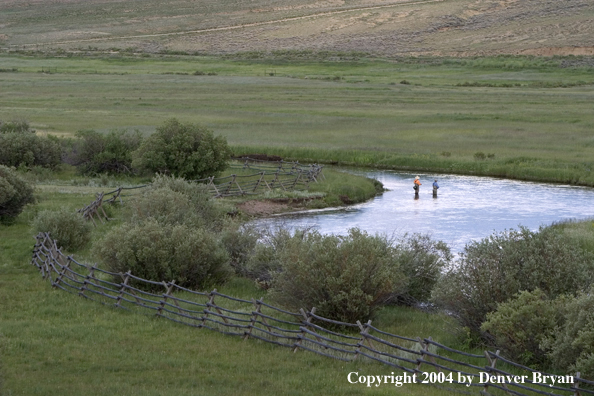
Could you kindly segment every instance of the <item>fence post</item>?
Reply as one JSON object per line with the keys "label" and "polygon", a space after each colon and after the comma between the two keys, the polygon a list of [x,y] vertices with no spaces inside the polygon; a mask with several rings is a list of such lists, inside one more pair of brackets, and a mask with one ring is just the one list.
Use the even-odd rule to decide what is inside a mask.
{"label": "fence post", "polygon": [[256,184],[256,185],[253,190],[252,192],[255,192],[259,186],[262,181],[264,177],[265,172],[260,172],[260,178]]}
{"label": "fence post", "polygon": [[119,308],[123,297],[123,295],[127,287],[128,282],[130,277],[130,271],[129,271],[124,274],[120,273],[120,277],[124,278],[124,282],[121,285],[120,293],[119,294],[116,301],[115,306]]}
{"label": "fence post", "polygon": [[96,268],[96,264],[94,264],[89,270],[89,275],[86,276],[82,286],[81,287],[79,292],[78,295],[82,297],[86,297],[84,294],[84,293],[87,288],[88,287],[86,287],[88,283],[87,280],[90,279],[94,279],[94,272]]}
{"label": "fence post", "polygon": [[[486,365],[487,372],[491,373],[493,368],[495,368],[500,352],[501,351],[497,350],[493,359],[492,360],[488,352],[489,351],[484,351],[484,354],[486,358],[489,365],[487,367]],[[487,393],[488,391],[489,381],[486,381],[484,387],[483,392]],[[508,387],[504,384],[502,385],[506,388]]]}
{"label": "fence post", "polygon": [[362,337],[360,341],[357,343],[357,347],[353,359],[354,360],[358,357],[362,347],[362,346],[366,340],[371,349],[375,350],[375,348],[371,342],[371,340],[367,339],[367,336],[369,331],[369,327],[371,324],[371,320],[367,320],[369,321],[364,325],[360,323],[362,322],[358,321],[356,322],[359,327],[361,331],[360,333]]}
{"label": "fence post", "polygon": [[70,262],[70,257],[67,257],[66,262],[63,266],[62,264],[62,271],[60,272],[58,277],[55,282],[52,282],[52,287],[56,288],[61,281],[66,272],[69,268],[71,261]]}
{"label": "fence post", "polygon": [[257,300],[253,298],[252,299],[252,303],[253,303],[255,307],[255,311],[252,312],[252,315],[250,319],[250,323],[248,331],[244,331],[244,340],[247,340],[250,336],[252,332],[254,325],[261,310],[261,303]]}
{"label": "fence post", "polygon": [[[302,330],[300,339],[294,344],[295,346],[293,350],[294,354],[297,351],[302,342],[303,338],[307,334],[306,332]],[[301,308],[300,311],[304,318],[305,318],[305,322],[302,323],[306,324],[310,324],[312,319],[313,318],[309,315]],[[311,311],[311,313],[315,313],[315,307],[313,307]]]}
{"label": "fence post", "polygon": [[575,381],[573,385],[572,383],[571,389],[575,390],[574,391],[574,396],[581,396],[581,392],[579,390],[579,386],[580,372],[577,372],[575,376],[574,377]]}
{"label": "fence post", "polygon": [[169,285],[164,281],[162,281],[163,285],[166,288],[166,292],[167,293],[163,294],[163,298],[160,302],[160,304],[157,310],[156,316],[160,317],[161,315],[162,317],[162,311],[164,307],[167,300],[167,297],[170,296],[172,290],[174,286],[175,281],[173,279],[169,284]]}

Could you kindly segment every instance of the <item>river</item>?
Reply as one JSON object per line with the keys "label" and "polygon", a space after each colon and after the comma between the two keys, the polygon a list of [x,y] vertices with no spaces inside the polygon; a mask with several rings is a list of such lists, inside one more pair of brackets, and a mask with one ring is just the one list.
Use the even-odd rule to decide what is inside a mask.
{"label": "river", "polygon": [[[398,236],[407,233],[421,233],[431,235],[433,239],[445,241],[455,253],[459,253],[469,241],[482,239],[493,233],[517,227],[521,225],[535,231],[542,225],[549,225],[554,222],[571,219],[594,218],[594,189],[585,187],[529,182],[483,177],[425,173],[414,174],[394,171],[364,171],[350,170],[349,172],[374,178],[382,182],[388,191],[370,201],[343,209],[278,216],[255,221],[258,226],[314,227],[323,233],[345,234],[349,228],[358,227],[372,234],[379,233]],[[422,183],[418,199],[414,197],[413,182],[415,175],[419,175]],[[432,197],[432,183],[435,178],[439,182],[438,198]]]}

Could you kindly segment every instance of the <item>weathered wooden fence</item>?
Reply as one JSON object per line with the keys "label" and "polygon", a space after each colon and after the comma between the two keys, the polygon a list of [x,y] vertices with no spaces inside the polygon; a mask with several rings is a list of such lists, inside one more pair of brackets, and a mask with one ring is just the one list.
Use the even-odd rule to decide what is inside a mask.
{"label": "weathered wooden fence", "polygon": [[[452,349],[429,338],[411,338],[388,333],[373,326],[371,321],[352,323],[339,322],[316,315],[315,308],[291,312],[266,303],[261,299],[244,300],[221,294],[216,289],[210,292],[193,291],[170,282],[158,282],[142,279],[130,273],[115,273],[103,270],[96,265],[83,264],[64,254],[47,233],[40,233],[33,251],[32,264],[38,268],[44,279],[49,279],[53,287],[111,306],[152,315],[196,328],[207,329],[247,339],[251,338],[275,344],[296,352],[302,350],[345,361],[362,360],[378,362],[405,373],[417,375],[417,383],[426,380],[432,384],[444,384],[453,391],[467,393],[470,389],[482,394],[537,395],[594,395],[594,382],[580,378],[579,373],[570,377],[572,384],[555,384],[532,382],[532,373],[537,371],[504,358],[498,352],[486,351],[482,354],[472,354]],[[481,375],[501,376],[502,382],[480,382]],[[527,375],[524,384],[505,376]]]}
{"label": "weathered wooden fence", "polygon": [[[263,192],[278,189],[286,191],[303,190],[308,188],[310,183],[324,178],[322,166],[316,164],[308,165],[302,165],[297,162],[288,162],[280,161],[274,162],[253,160],[245,157],[241,162],[232,164],[231,168],[242,169],[243,173],[247,170],[256,172],[249,174],[233,174],[229,176],[217,178],[213,177],[203,179],[193,180],[191,182],[201,183],[206,185],[211,194],[215,197],[242,196],[259,194]],[[78,210],[86,219],[90,220],[96,225],[95,218],[101,221],[107,220],[107,216],[102,206],[105,203],[121,203],[129,197],[137,195],[132,191],[150,186],[150,184],[131,187],[121,187],[109,192],[97,194],[96,199],[88,205]]]}
{"label": "weathered wooden fence", "polygon": [[264,191],[270,191],[276,188],[286,191],[291,190],[300,190],[307,189],[311,182],[317,182],[319,178],[323,178],[322,166],[315,164],[305,166],[295,162],[287,162],[281,161],[275,162],[259,161],[245,158],[242,165],[236,164],[231,166],[231,168],[254,171],[254,173],[245,175],[233,174],[229,176],[218,178],[212,177],[193,181],[203,183],[207,185],[211,193],[216,197],[220,197],[258,194]]}

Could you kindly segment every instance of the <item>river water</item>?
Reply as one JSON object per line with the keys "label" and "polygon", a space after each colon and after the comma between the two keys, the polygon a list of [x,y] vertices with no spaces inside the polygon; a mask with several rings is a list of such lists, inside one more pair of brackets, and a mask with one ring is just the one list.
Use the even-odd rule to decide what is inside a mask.
{"label": "river water", "polygon": [[[358,227],[372,234],[379,233],[399,236],[406,233],[421,233],[431,235],[433,239],[445,241],[455,253],[459,253],[469,241],[482,239],[493,233],[512,228],[516,229],[521,225],[535,231],[541,226],[568,219],[582,219],[594,217],[594,188],[528,182],[482,177],[424,173],[415,174],[391,171],[359,171],[353,170],[348,172],[375,178],[390,190],[370,201],[344,209],[278,216],[266,219],[260,219],[255,222],[258,226],[313,227],[325,234],[345,234],[349,228]],[[419,175],[422,183],[418,199],[414,197],[413,182],[415,175]],[[438,179],[439,189],[437,198],[432,197],[432,184],[434,179]]]}

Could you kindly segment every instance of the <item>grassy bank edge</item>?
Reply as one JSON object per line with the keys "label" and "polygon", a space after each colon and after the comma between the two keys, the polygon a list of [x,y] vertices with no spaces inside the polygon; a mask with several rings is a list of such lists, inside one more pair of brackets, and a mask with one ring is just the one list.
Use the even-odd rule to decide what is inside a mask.
{"label": "grassy bank edge", "polygon": [[471,159],[438,155],[406,155],[384,151],[346,150],[335,150],[257,146],[232,146],[235,154],[258,152],[264,154],[281,156],[284,160],[336,165],[341,166],[351,166],[391,170],[418,171],[496,177],[528,181],[569,184],[583,186],[594,187],[594,174],[592,170],[594,162],[570,162],[553,159],[544,159],[533,157],[518,157],[498,159],[482,158]]}

